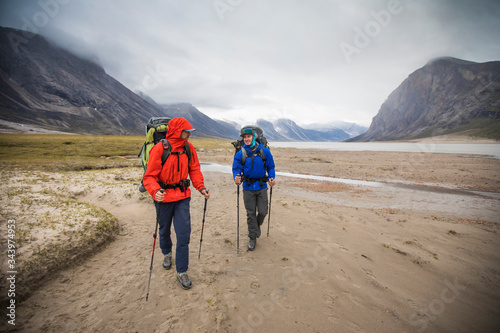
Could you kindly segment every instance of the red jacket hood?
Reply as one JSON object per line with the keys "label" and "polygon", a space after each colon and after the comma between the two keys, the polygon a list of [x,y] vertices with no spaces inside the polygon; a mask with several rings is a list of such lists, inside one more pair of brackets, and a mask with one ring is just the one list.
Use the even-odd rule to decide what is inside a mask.
{"label": "red jacket hood", "polygon": [[186,119],[177,117],[179,118],[174,118],[169,121],[168,125],[168,129],[166,137],[172,146],[172,151],[182,150],[185,145],[187,140],[181,138],[181,134],[183,130],[190,130],[194,128]]}

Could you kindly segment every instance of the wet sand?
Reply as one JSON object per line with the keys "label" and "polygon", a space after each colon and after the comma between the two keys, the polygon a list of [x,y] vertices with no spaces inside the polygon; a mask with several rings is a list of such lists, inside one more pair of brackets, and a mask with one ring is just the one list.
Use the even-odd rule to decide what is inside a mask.
{"label": "wet sand", "polygon": [[[201,255],[198,260],[204,199],[194,192],[191,204],[192,231],[189,274],[194,287],[185,292],[175,278],[175,269],[167,271],[162,268],[160,250],[156,248],[149,298],[145,301],[155,222],[153,205],[149,195],[139,193],[134,185],[143,173],[140,168],[118,169],[42,175],[46,181],[40,184],[69,194],[78,200],[104,209],[118,218],[120,229],[115,239],[89,258],[55,274],[17,308],[16,328],[21,332],[270,332],[498,332],[500,328],[500,250],[499,228],[500,218],[500,160],[448,154],[301,151],[290,149],[273,149],[278,171],[379,182],[404,186],[363,186],[279,176],[272,195],[271,219],[267,238],[267,218],[255,251],[247,252],[245,212],[240,197],[239,250],[237,254],[237,235],[236,187],[227,173],[205,172],[206,184],[212,195],[207,207]],[[232,150],[199,151],[201,162],[230,164]]]}

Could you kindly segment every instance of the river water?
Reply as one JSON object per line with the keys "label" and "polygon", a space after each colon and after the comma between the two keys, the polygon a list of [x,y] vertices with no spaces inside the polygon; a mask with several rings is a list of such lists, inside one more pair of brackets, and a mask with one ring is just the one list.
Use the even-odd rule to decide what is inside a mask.
{"label": "river water", "polygon": [[[492,196],[496,198],[500,198],[499,194],[492,195],[489,193],[485,195],[486,192],[459,189],[452,187],[445,187],[441,186],[439,187],[434,184],[422,184],[418,185],[401,181],[392,183],[382,182],[368,181],[340,178],[314,175],[290,173],[288,172],[281,172],[277,171],[276,174],[278,176],[301,179],[323,181],[327,181],[341,183],[350,185],[354,185],[385,188],[404,189],[416,191],[424,191],[436,193],[442,193],[468,195],[473,195]],[[202,172],[219,172],[232,175],[232,169],[230,165],[224,165],[213,163],[200,163]]]}
{"label": "river water", "polygon": [[[500,159],[500,144],[454,144],[432,143],[409,143],[371,142],[357,143],[337,142],[271,142],[270,147],[286,148],[309,149],[346,151],[382,151],[405,152],[442,153],[449,153],[485,156]],[[403,187],[412,188],[415,190],[430,190],[429,187],[410,184],[405,184],[399,183],[395,184],[367,181],[329,177],[281,172],[277,172],[277,175],[281,176],[314,180],[338,182],[353,185],[359,185],[375,187]],[[231,174],[231,166],[209,163],[202,163],[202,171],[213,171]]]}
{"label": "river water", "polygon": [[[348,151],[382,151],[405,152],[442,153],[448,153],[472,155],[477,155],[500,159],[500,144],[455,144],[433,143],[369,142],[361,143],[357,142],[353,143],[349,142],[270,142],[271,147],[287,148],[310,149]],[[395,183],[366,181],[300,174],[289,173],[285,172],[276,172],[277,176],[343,183],[351,185],[359,185],[363,186],[407,189],[412,191],[451,193],[466,195],[484,195],[485,193],[457,189],[449,187],[435,186],[435,184],[426,184],[418,185],[401,182]],[[232,174],[231,166],[209,163],[202,163],[202,171],[212,171]],[[498,193],[494,195],[498,198]]]}
{"label": "river water", "polygon": [[[305,181],[326,181],[358,186],[368,189],[368,193],[377,193],[377,195],[364,195],[361,200],[359,195],[352,195],[349,191],[345,192],[315,193],[307,191],[294,191],[288,194],[305,199],[360,208],[384,208],[423,210],[436,212],[457,214],[463,218],[476,219],[481,219],[489,221],[496,221],[500,213],[498,203],[500,199],[500,192],[491,192],[477,191],[448,186],[433,184],[414,184],[407,182],[394,182],[390,183],[384,182],[367,181],[301,174],[276,171],[280,183],[287,178],[301,179]],[[212,163],[201,163],[201,171],[206,172],[215,172],[227,174],[232,177],[231,166]]]}
{"label": "river water", "polygon": [[482,155],[500,159],[500,144],[485,144],[439,143],[426,143],[390,142],[270,142],[270,147],[287,148],[312,149],[346,151],[382,151],[405,152],[443,153]]}

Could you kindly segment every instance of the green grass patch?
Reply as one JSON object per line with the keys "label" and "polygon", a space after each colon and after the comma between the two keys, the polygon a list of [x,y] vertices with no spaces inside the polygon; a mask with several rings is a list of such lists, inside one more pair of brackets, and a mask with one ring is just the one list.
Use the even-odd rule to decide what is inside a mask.
{"label": "green grass patch", "polygon": [[[145,140],[144,136],[107,136],[51,134],[0,134],[0,167],[5,168],[14,168],[19,167],[30,170],[61,171],[66,171],[128,167],[140,167],[141,163],[137,156]],[[229,140],[207,139],[189,139],[197,149],[212,149],[227,148],[230,144]]]}
{"label": "green grass patch", "polygon": [[479,118],[471,121],[467,125],[461,126],[455,129],[455,132],[462,132],[467,135],[472,136],[498,140],[500,141],[500,119],[495,119]]}
{"label": "green grass patch", "polygon": [[446,130],[441,128],[436,127],[432,127],[424,131],[418,135],[413,137],[407,137],[403,139],[417,139],[435,136],[438,135],[447,135],[452,134],[473,137],[491,139],[495,140],[500,141],[500,119],[488,118],[479,118],[470,120],[467,124],[450,129]]}

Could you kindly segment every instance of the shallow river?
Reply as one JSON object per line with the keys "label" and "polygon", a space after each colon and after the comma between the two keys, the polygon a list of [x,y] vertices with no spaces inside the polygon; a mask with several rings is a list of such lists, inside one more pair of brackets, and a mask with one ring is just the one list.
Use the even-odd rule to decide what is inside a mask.
{"label": "shallow river", "polygon": [[451,143],[447,144],[441,143],[412,143],[396,142],[392,143],[388,142],[270,142],[270,147],[287,148],[312,149],[349,151],[383,151],[406,152],[444,153],[485,155],[500,159],[500,144],[455,144]]}
{"label": "shallow river", "polygon": [[[317,193],[299,190],[290,192],[289,194],[303,199],[362,208],[386,208],[420,210],[438,213],[454,214],[463,218],[491,221],[497,221],[500,213],[500,207],[498,203],[500,199],[500,192],[494,192],[476,191],[434,184],[416,184],[401,182],[394,182],[390,183],[358,180],[280,172],[276,172],[279,179],[288,178],[337,182],[360,187],[367,189],[367,194],[354,196],[348,192],[339,192]],[[212,163],[201,163],[202,172],[218,172],[230,175],[232,174],[231,166]]]}

